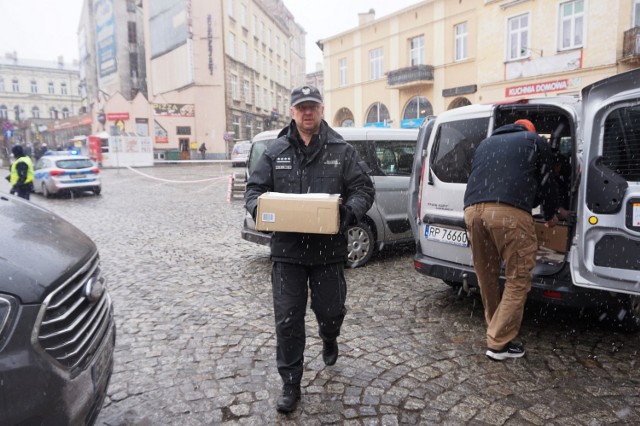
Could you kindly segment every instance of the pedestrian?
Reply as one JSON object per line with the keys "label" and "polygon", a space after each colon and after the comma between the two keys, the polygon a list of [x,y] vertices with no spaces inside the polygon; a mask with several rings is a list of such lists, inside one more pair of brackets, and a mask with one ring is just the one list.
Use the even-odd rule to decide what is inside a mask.
{"label": "pedestrian", "polygon": [[246,187],[245,208],[256,218],[258,196],[269,191],[283,193],[325,193],[340,194],[342,202],[340,209],[340,232],[336,235],[274,232],[271,238],[272,287],[277,343],[276,362],[283,384],[282,393],[277,401],[277,410],[284,413],[293,411],[301,394],[300,384],[302,380],[305,342],[305,319],[308,291],[311,290],[311,308],[316,316],[323,345],[322,357],[325,365],[332,365],[337,361],[339,349],[337,341],[345,315],[346,282],[344,275],[344,265],[347,258],[347,241],[344,231],[348,225],[355,223],[364,216],[373,203],[374,189],[367,165],[360,159],[358,152],[323,120],[324,107],[322,97],[317,88],[304,85],[291,91],[291,123],[279,133],[278,138],[260,157]]}
{"label": "pedestrian", "polygon": [[201,159],[204,160],[206,156],[206,153],[207,149],[205,144],[204,142],[200,145],[199,150],[200,154],[201,152]]}
{"label": "pedestrian", "polygon": [[[487,328],[486,335],[487,347],[486,356],[495,361],[521,357],[525,354],[524,345],[513,340],[518,336],[528,293],[531,287],[531,272],[536,263],[537,240],[531,211],[540,201],[546,227],[554,227],[557,223],[557,195],[554,181],[551,177],[552,169],[552,151],[546,140],[537,134],[531,121],[523,119],[496,129],[490,137],[482,141],[475,152],[464,198],[464,218],[470,241],[474,267],[478,280]],[[501,261],[504,261],[506,282],[501,296],[499,284]]]}
{"label": "pedestrian", "polygon": [[45,143],[43,143],[36,151],[35,155],[35,159],[36,161],[40,159],[41,157],[45,155],[48,150],[47,144]]}
{"label": "pedestrian", "polygon": [[16,145],[12,147],[12,152],[16,160],[12,164],[10,170],[9,180],[12,186],[10,190],[10,194],[16,194],[20,197],[29,200],[31,192],[33,191],[34,170],[31,158],[25,154],[22,145]]}

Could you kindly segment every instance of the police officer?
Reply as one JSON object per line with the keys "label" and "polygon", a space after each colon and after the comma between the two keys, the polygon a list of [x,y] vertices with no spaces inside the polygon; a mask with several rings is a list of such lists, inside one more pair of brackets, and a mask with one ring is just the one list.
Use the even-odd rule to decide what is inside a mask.
{"label": "police officer", "polygon": [[15,160],[11,166],[10,173],[10,182],[12,186],[10,193],[12,194],[16,193],[20,197],[29,200],[31,192],[33,191],[34,170],[31,158],[24,153],[22,146],[16,144],[12,149]]}
{"label": "police officer", "polygon": [[283,381],[282,393],[277,402],[277,410],[286,413],[294,410],[301,393],[300,385],[303,371],[305,340],[305,318],[308,290],[311,290],[311,307],[319,324],[319,334],[323,342],[323,360],[326,365],[333,365],[338,357],[338,338],[345,314],[346,283],[344,275],[344,265],[347,255],[346,227],[362,218],[374,201],[374,190],[367,165],[360,158],[356,150],[349,144],[323,120],[324,107],[321,93],[314,86],[301,86],[291,92],[291,123],[281,131],[277,139],[263,153],[248,181],[245,196],[245,206],[255,219],[259,195],[269,191],[284,193],[323,193],[340,194],[342,201],[340,212],[341,232],[335,235],[274,232],[271,238],[272,286],[277,342],[276,358],[278,371]]}

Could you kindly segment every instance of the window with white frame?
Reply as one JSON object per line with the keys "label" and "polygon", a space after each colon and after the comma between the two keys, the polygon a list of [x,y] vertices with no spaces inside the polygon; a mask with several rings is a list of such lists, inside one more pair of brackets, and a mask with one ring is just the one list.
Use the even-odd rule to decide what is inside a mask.
{"label": "window with white frame", "polygon": [[227,51],[228,55],[234,58],[235,58],[235,44],[236,46],[235,34],[230,32],[227,41]]}
{"label": "window with white frame", "polygon": [[383,77],[383,48],[378,48],[370,51],[369,50],[370,70],[370,79],[373,80],[379,79]]}
{"label": "window with white frame", "polygon": [[240,138],[240,128],[241,124],[240,120],[241,120],[240,116],[236,114],[232,115],[232,125],[234,133],[234,139],[236,139],[236,140]]}
{"label": "window with white frame", "polygon": [[255,37],[259,36],[258,35],[257,30],[258,32],[258,19],[256,15],[253,15],[252,34]]}
{"label": "window with white frame", "polygon": [[61,83],[60,88],[60,90],[62,95],[66,95],[68,93],[67,88],[67,87],[66,83]]}
{"label": "window with white frame", "polygon": [[234,16],[234,0],[227,0],[227,12],[229,17],[233,18]]}
{"label": "window with white frame", "polygon": [[237,76],[232,74],[230,77],[231,95],[232,99],[234,100],[238,100],[238,78]]}
{"label": "window with white frame", "polygon": [[254,89],[255,103],[254,103],[256,107],[260,107],[261,103],[260,102],[260,87],[257,85],[255,85]]}
{"label": "window with white frame", "polygon": [[240,24],[245,28],[249,28],[247,27],[246,16],[247,8],[245,4],[241,4],[240,9]]}
{"label": "window with white frame", "polygon": [[583,46],[584,40],[584,0],[575,0],[560,3],[559,24],[559,50],[578,48]]}
{"label": "window with white frame", "polygon": [[245,79],[243,82],[243,93],[244,99],[246,104],[252,104],[251,94],[250,89],[250,81]]}
{"label": "window with white frame", "polygon": [[636,27],[640,26],[640,0],[634,0],[633,11],[633,22],[631,26]]}
{"label": "window with white frame", "polygon": [[69,118],[70,114],[70,110],[66,107],[62,109],[62,117],[65,118]]}
{"label": "window with white frame", "polygon": [[243,63],[248,64],[248,46],[247,42],[243,41],[242,44],[242,49],[241,56]]}
{"label": "window with white frame", "polygon": [[12,82],[12,88],[13,92],[18,92],[20,91],[19,86],[19,81],[17,79],[13,79]]}
{"label": "window with white frame", "polygon": [[5,91],[4,80],[3,78],[0,78],[0,92],[4,92]]}
{"label": "window with white frame", "polygon": [[342,57],[339,61],[339,87],[343,87],[347,86],[348,82],[347,75],[347,59]]}
{"label": "window with white frame", "polygon": [[410,65],[412,66],[425,64],[425,44],[424,35],[419,35],[421,36],[414,37],[409,40],[410,56]]}
{"label": "window with white frame", "polygon": [[36,106],[35,105],[32,109],[32,118],[40,118],[40,111],[38,107]]}
{"label": "window with white frame", "polygon": [[263,88],[263,104],[262,106],[264,110],[269,110],[270,101],[268,95],[268,90],[265,88]]}
{"label": "window with white frame", "polygon": [[454,60],[457,61],[463,60],[468,58],[468,37],[467,22],[463,22],[454,26],[455,40],[455,56]]}
{"label": "window with white frame", "polygon": [[48,92],[49,94],[53,94],[55,93],[55,89],[54,84],[53,82],[49,82],[48,85]]}
{"label": "window with white frame", "polygon": [[8,119],[8,108],[5,106],[7,105],[0,105],[0,119]]}
{"label": "window with white frame", "polygon": [[525,58],[529,56],[529,13],[524,14],[513,17],[508,20],[508,35],[507,60],[516,60]]}
{"label": "window with white frame", "polygon": [[57,119],[58,117],[58,113],[55,107],[50,107],[49,110],[49,118],[53,119]]}
{"label": "window with white frame", "polygon": [[31,80],[30,85],[31,93],[35,93],[34,94],[38,93],[38,89],[37,82],[35,80]]}

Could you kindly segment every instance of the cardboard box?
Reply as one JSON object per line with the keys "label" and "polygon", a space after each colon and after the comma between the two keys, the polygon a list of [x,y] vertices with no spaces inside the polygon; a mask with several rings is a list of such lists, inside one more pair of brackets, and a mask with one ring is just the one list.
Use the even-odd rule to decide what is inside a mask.
{"label": "cardboard box", "polygon": [[256,222],[256,229],[260,231],[275,231],[326,234],[337,234],[339,229],[339,207],[341,200],[338,194],[315,193],[303,194],[290,194],[270,192],[261,195],[258,199],[258,204]]}
{"label": "cardboard box", "polygon": [[567,244],[568,228],[566,224],[560,223],[552,228],[545,227],[544,222],[537,222],[536,220],[535,227],[539,247],[544,247],[561,253],[565,253],[567,249]]}

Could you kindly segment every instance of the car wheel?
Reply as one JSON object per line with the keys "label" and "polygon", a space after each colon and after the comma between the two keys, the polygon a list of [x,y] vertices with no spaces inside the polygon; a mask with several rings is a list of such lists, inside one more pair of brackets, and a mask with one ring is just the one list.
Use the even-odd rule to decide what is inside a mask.
{"label": "car wheel", "polygon": [[609,309],[606,316],[610,319],[609,324],[615,329],[625,332],[635,332],[640,331],[640,296],[629,296],[627,300],[621,300],[618,306]]}
{"label": "car wheel", "polygon": [[45,183],[42,183],[41,187],[43,196],[47,198],[50,198],[51,196],[51,194],[47,188]]}
{"label": "car wheel", "polygon": [[101,192],[101,187],[96,187],[92,189],[93,193],[97,196],[99,196]]}
{"label": "car wheel", "polygon": [[353,268],[362,266],[368,262],[374,254],[375,248],[375,238],[370,226],[366,223],[362,222],[348,228],[347,233],[348,255],[347,266]]}

